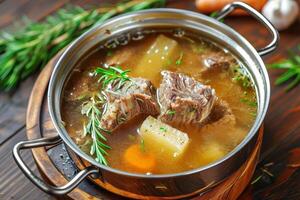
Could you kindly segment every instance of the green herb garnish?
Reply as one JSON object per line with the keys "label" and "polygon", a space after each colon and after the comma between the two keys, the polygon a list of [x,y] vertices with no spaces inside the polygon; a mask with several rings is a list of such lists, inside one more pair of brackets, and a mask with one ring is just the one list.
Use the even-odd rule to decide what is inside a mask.
{"label": "green herb garnish", "polygon": [[182,63],[183,56],[183,52],[181,52],[179,57],[176,61],[175,64],[177,65],[181,65]]}
{"label": "green herb garnish", "polygon": [[257,113],[255,112],[250,112],[250,114],[252,117],[256,117],[257,115]]}
{"label": "green herb garnish", "polygon": [[103,87],[105,87],[109,84],[113,83],[118,83],[118,87],[116,88],[121,88],[127,81],[131,81],[131,80],[127,74],[131,70],[122,70],[119,66],[117,67],[110,66],[107,68],[97,68],[95,71],[96,74],[101,76],[100,77],[99,82],[101,82]]}
{"label": "green herb garnish", "polygon": [[281,69],[286,71],[276,79],[275,83],[276,85],[280,85],[282,84],[290,81],[286,89],[288,91],[295,87],[296,86],[300,83],[300,56],[295,54],[294,52],[289,52],[289,58],[270,65],[271,68],[276,69]]}
{"label": "green herb garnish", "polygon": [[176,111],[172,110],[167,110],[166,113],[168,115],[175,115]]}
{"label": "green herb garnish", "polygon": [[87,125],[86,123],[84,123],[83,130],[83,136],[90,135],[92,139],[92,144],[90,149],[90,153],[92,156],[96,154],[96,156],[95,160],[101,164],[106,165],[108,165],[107,161],[105,157],[106,156],[108,155],[107,150],[112,148],[104,143],[107,141],[106,136],[105,138],[104,133],[110,133],[110,132],[102,128],[100,123],[100,119],[102,115],[102,111],[98,108],[104,105],[105,100],[100,96],[92,96],[89,101],[84,102],[82,105],[81,114],[86,116],[88,119]]}
{"label": "green herb garnish", "polygon": [[164,127],[160,127],[160,130],[164,132],[167,132],[167,129]]}
{"label": "green herb garnish", "polygon": [[213,18],[214,18],[219,14],[217,13],[219,12],[216,11],[212,12],[209,16]]}
{"label": "green herb garnish", "polygon": [[164,69],[168,69],[169,67],[172,63],[171,59],[168,58],[164,64],[163,67]]}
{"label": "green herb garnish", "polygon": [[[214,11],[216,12],[212,12],[209,16],[213,18],[217,18],[218,14],[218,11]],[[218,21],[223,22],[224,22],[224,19],[222,19]]]}
{"label": "green herb garnish", "polygon": [[201,46],[194,46],[193,49],[194,52],[197,53],[201,53],[205,52],[205,47]]}
{"label": "green herb garnish", "polygon": [[241,98],[240,101],[241,102],[246,104],[251,107],[257,107],[257,102],[253,100],[251,100],[247,98]]}
{"label": "green herb garnish", "polygon": [[14,34],[4,33],[0,37],[0,89],[8,91],[14,88],[23,80],[36,71],[41,68],[58,52],[80,35],[91,27],[102,23],[106,20],[116,15],[124,13],[156,7],[160,7],[165,4],[165,0],[133,0],[120,3],[115,6],[90,10],[85,10],[79,7],[67,9],[61,9],[53,16],[48,16],[44,22],[31,22],[23,29]]}
{"label": "green herb garnish", "polygon": [[237,83],[239,83],[242,87],[246,89],[254,87],[253,86],[253,84],[250,78],[250,77],[244,69],[238,66],[233,66],[235,67],[232,67],[233,76],[232,80]]}

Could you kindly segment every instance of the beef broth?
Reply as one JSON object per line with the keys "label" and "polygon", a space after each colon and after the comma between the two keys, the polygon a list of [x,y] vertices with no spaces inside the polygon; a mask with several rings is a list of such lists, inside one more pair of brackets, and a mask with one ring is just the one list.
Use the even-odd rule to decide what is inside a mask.
{"label": "beef broth", "polygon": [[[86,56],[74,70],[65,86],[62,102],[62,119],[69,134],[82,150],[89,154],[92,141],[91,135],[84,136],[83,126],[87,121],[87,117],[81,114],[82,104],[96,93],[105,93],[107,100],[106,108],[101,117],[101,123],[104,128],[111,130],[111,134],[106,134],[106,144],[112,148],[107,150],[106,158],[110,167],[130,172],[149,174],[167,174],[185,171],[207,165],[220,159],[230,152],[245,138],[253,123],[257,112],[255,86],[241,84],[241,80],[236,78],[236,68],[240,69],[244,68],[241,62],[227,50],[209,41],[192,36],[187,33],[180,36],[167,32],[153,32],[144,35],[143,39],[129,41],[127,45],[111,49],[101,48]],[[140,128],[144,121],[150,115],[167,124],[179,132],[188,136],[188,141],[180,157],[171,157],[164,153],[165,149],[160,145],[154,145],[153,141],[148,141],[140,135]],[[131,70],[128,74],[133,81],[116,90],[113,85],[107,86],[110,92],[106,92],[93,74],[96,67],[105,67],[109,65],[117,65],[124,70]],[[153,130],[162,131],[159,136],[164,136],[165,127],[161,125]],[[187,112],[192,110],[195,115],[187,115]],[[174,75],[174,83],[168,75]],[[177,101],[171,99],[175,94]],[[127,88],[132,82],[134,86]],[[151,69],[151,63],[156,64]]]}

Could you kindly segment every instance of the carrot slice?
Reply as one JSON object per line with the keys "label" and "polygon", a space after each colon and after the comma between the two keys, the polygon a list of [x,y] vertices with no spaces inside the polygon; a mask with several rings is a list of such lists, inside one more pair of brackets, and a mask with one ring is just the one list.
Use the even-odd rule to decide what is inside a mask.
{"label": "carrot slice", "polygon": [[[235,1],[236,0],[217,0],[219,1],[213,0],[196,0],[195,2],[198,10],[203,13],[209,13],[220,10],[221,9],[226,5]],[[246,3],[258,10],[260,11],[266,2],[268,0],[241,0],[241,1]],[[236,10],[233,14],[238,15],[242,15],[246,14],[245,12],[240,10]]]}
{"label": "carrot slice", "polygon": [[151,154],[144,152],[141,150],[140,145],[135,144],[135,145],[130,146],[125,152],[124,157],[125,162],[126,162],[137,169],[138,171],[145,172],[149,172],[153,170],[155,166],[155,157]]}

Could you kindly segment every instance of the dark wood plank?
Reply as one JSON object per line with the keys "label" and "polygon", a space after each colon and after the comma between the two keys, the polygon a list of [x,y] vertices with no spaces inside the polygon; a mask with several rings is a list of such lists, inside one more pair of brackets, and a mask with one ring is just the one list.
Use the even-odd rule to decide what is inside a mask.
{"label": "dark wood plank", "polygon": [[25,127],[25,121],[26,111],[28,100],[36,75],[35,75],[23,82],[18,90],[12,93],[8,94],[9,93],[0,92],[0,114],[0,146],[15,133],[20,129]]}
{"label": "dark wood plank", "polygon": [[7,0],[2,2],[0,8],[1,18],[0,23],[0,27],[4,27],[12,24],[20,20],[23,16],[27,16],[29,19],[37,21],[48,15],[62,6],[68,2],[70,1],[66,0],[55,0],[51,1],[35,0],[36,1],[30,0]]}
{"label": "dark wood plank", "polygon": [[[11,93],[0,92],[0,133],[0,145],[4,143],[8,139],[16,133],[21,128],[25,127],[25,119],[26,111],[29,95],[38,73],[32,76],[22,83],[19,88],[15,91]],[[42,19],[46,16],[58,9],[70,1],[67,0],[61,1],[56,0],[47,2],[39,0],[40,1],[26,0],[10,0],[1,2],[0,11],[0,27],[9,26],[5,27],[5,31],[9,31],[14,30],[22,27],[18,26],[10,26],[16,22],[20,22],[23,16],[26,16],[32,20],[38,21]]]}
{"label": "dark wood plank", "polygon": [[[300,121],[298,120],[300,116],[299,99],[300,88],[299,86],[289,92],[284,91],[286,86],[274,86],[275,79],[283,72],[270,69],[268,69],[271,83],[271,90],[272,92],[270,106],[265,121],[265,130],[261,160],[255,174],[254,179],[259,176],[263,177],[258,183],[253,186],[249,186],[240,199],[267,199],[271,200],[280,199],[300,199],[300,186],[299,165],[296,167],[290,167],[286,160],[290,159],[290,152],[293,152],[295,148],[300,147]],[[276,52],[263,58],[266,64],[268,64],[286,57],[288,49],[296,49],[300,43],[300,39],[298,35],[300,31],[300,23],[299,21],[287,30],[279,33],[281,37],[280,44]],[[252,19],[247,18],[242,20],[245,25],[241,26],[241,21],[237,20],[232,19],[224,20],[235,28],[257,47],[261,47],[268,42],[267,32]],[[271,177],[261,170],[262,168],[266,169],[275,176]],[[265,167],[266,164],[272,166]],[[299,152],[297,157],[300,157]]]}
{"label": "dark wood plank", "polygon": [[[11,151],[14,145],[18,142],[27,139],[25,129],[22,129],[7,142],[0,146],[0,200],[21,199],[55,199],[41,191],[28,180],[20,170],[15,163],[13,159]],[[36,167],[34,160],[30,151],[23,152],[23,157],[25,161],[28,165],[35,173],[39,174]]]}
{"label": "dark wood plank", "polygon": [[[31,89],[38,73],[36,75],[29,78],[21,84],[19,88],[15,91],[11,93],[0,92],[0,133],[0,145],[16,133],[21,128],[25,127],[25,116],[27,104]],[[21,18],[26,15],[33,20],[39,20],[56,10],[68,1],[50,1],[46,4],[45,1],[15,0],[10,0],[1,2],[0,11],[0,27],[11,25],[16,22],[20,22]],[[5,31],[9,31],[14,30],[21,27],[8,26],[10,27],[5,28]]]}

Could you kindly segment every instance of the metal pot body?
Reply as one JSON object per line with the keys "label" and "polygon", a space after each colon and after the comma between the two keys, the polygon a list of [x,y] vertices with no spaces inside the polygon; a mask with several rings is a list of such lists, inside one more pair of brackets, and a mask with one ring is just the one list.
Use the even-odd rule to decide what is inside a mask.
{"label": "metal pot body", "polygon": [[[208,190],[235,172],[247,159],[253,149],[257,139],[257,132],[262,123],[268,107],[270,94],[270,87],[268,75],[263,62],[260,56],[271,52],[276,46],[278,39],[278,34],[269,22],[261,15],[249,6],[243,3],[233,3],[224,8],[220,13],[218,18],[223,18],[229,13],[237,7],[242,8],[247,11],[262,22],[270,31],[275,39],[266,47],[258,52],[248,41],[233,29],[217,20],[198,13],[183,10],[173,9],[155,9],[128,14],[120,16],[108,21],[103,25],[95,27],[80,37],[67,48],[56,64],[50,81],[48,95],[49,109],[52,120],[59,134],[59,138],[52,138],[52,143],[61,140],[73,151],[79,156],[90,163],[90,167],[84,170],[63,188],[51,188],[47,185],[41,185],[41,181],[37,181],[33,180],[40,188],[49,193],[56,194],[64,194],[72,190],[82,179],[91,174],[95,174],[94,178],[99,178],[109,188],[113,188],[119,191],[123,191],[123,195],[139,198],[142,196],[147,197],[163,197],[170,198],[184,197],[203,192]],[[251,129],[245,139],[231,152],[223,158],[215,162],[203,167],[189,171],[174,174],[158,175],[144,175],[125,172],[98,164],[93,158],[81,151],[68,135],[62,123],[60,109],[63,87],[72,70],[84,55],[96,46],[101,44],[105,41],[108,45],[114,42],[121,42],[126,37],[130,37],[138,32],[158,29],[173,29],[191,32],[216,43],[224,47],[234,54],[244,65],[251,75],[256,86],[257,97],[258,101],[258,112],[257,117]],[[28,174],[28,168],[22,163],[18,153],[20,149],[34,147],[24,143],[20,145],[16,145],[14,152],[15,157],[22,170]],[[39,139],[37,146],[43,145],[49,141],[49,139]],[[32,175],[27,175],[32,180]]]}

